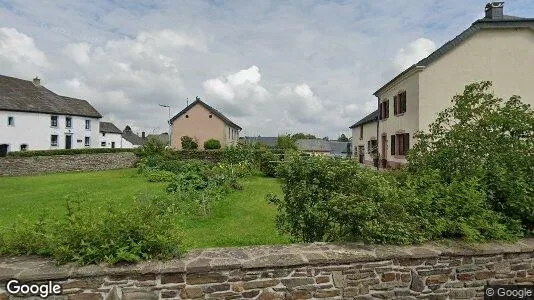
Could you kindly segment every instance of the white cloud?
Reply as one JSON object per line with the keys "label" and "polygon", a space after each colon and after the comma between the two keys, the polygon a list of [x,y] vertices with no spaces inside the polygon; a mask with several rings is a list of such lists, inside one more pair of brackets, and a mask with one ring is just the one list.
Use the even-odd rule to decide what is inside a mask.
{"label": "white cloud", "polygon": [[82,42],[84,43],[76,43],[68,44],[64,50],[63,52],[70,58],[80,65],[85,65],[89,63],[90,61],[90,46],[88,43]]}
{"label": "white cloud", "polygon": [[259,68],[254,65],[247,69],[244,69],[228,75],[224,78],[215,78],[204,81],[203,85],[205,94],[209,99],[217,102],[232,115],[237,116],[242,116],[256,113],[256,105],[264,103],[270,95],[269,91],[260,84],[261,76]]}
{"label": "white cloud", "polygon": [[407,46],[406,48],[401,48],[397,53],[393,61],[395,66],[399,70],[403,70],[409,67],[420,60],[424,58],[436,50],[436,44],[431,40],[424,38],[418,38]]}
{"label": "white cloud", "polygon": [[279,92],[279,95],[281,104],[285,106],[290,114],[290,116],[302,123],[318,122],[327,114],[321,100],[315,95],[308,84],[303,83],[292,87],[286,87]]}
{"label": "white cloud", "polygon": [[2,72],[10,72],[22,77],[27,78],[36,75],[45,67],[49,65],[46,55],[36,46],[32,38],[14,28],[8,28],[2,27],[0,30],[0,65],[2,68]]}

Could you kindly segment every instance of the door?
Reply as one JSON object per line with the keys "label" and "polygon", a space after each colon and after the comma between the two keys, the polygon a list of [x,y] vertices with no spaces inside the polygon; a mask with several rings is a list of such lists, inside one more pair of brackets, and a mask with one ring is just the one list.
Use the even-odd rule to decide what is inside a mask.
{"label": "door", "polygon": [[359,163],[364,163],[364,154],[365,156],[364,150],[364,146],[360,146],[358,147]]}
{"label": "door", "polygon": [[72,135],[65,135],[65,149],[71,149],[72,147]]}
{"label": "door", "polygon": [[382,168],[386,168],[387,164],[386,153],[387,147],[387,137],[386,135],[382,135],[382,139],[381,152],[382,156],[381,157]]}
{"label": "door", "polygon": [[111,142],[111,148],[115,148],[115,142]]}
{"label": "door", "polygon": [[5,157],[7,154],[9,145],[5,144],[1,144],[0,147],[0,157]]}

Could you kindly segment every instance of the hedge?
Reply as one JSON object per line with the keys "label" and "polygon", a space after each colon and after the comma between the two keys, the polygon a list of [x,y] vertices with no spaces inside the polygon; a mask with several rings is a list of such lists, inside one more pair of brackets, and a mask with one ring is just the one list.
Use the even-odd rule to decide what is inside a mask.
{"label": "hedge", "polygon": [[89,154],[104,153],[130,152],[135,152],[135,149],[128,148],[130,149],[120,148],[83,148],[81,149],[65,149],[43,150],[21,151],[12,152],[8,152],[7,156],[12,157],[28,157],[43,156],[66,155]]}

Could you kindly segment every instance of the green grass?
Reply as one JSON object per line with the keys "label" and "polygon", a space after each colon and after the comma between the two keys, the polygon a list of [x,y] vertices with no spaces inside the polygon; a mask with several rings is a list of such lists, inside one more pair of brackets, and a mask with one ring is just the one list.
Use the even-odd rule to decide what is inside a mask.
{"label": "green grass", "polygon": [[[43,214],[60,214],[65,212],[65,197],[70,195],[97,204],[110,201],[120,207],[131,205],[135,197],[140,194],[158,195],[164,193],[166,183],[149,183],[133,169],[126,169],[97,172],[69,173],[20,177],[0,177],[0,229],[18,221],[20,217],[35,220]],[[213,204],[210,216],[203,217],[191,215],[180,216],[176,222],[182,236],[185,249],[212,247],[289,243],[289,238],[278,233],[275,227],[276,208],[264,199],[268,193],[281,193],[280,186],[276,179],[260,177],[243,178],[243,190],[233,192],[224,199]]]}

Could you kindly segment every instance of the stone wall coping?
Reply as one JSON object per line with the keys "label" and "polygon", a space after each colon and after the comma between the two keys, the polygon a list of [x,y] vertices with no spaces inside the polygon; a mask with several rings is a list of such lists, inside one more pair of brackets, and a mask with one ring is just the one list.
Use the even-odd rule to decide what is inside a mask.
{"label": "stone wall coping", "polygon": [[362,262],[431,258],[443,256],[481,256],[500,255],[514,253],[534,253],[534,238],[526,238],[512,243],[496,242],[480,244],[469,244],[461,242],[436,242],[410,246],[368,245],[357,243],[338,244],[324,243],[261,246],[253,246],[233,248],[214,248],[193,250],[187,253],[184,257],[167,261],[145,261],[135,264],[117,265],[113,266],[106,264],[80,266],[73,263],[62,265],[55,264],[52,260],[33,256],[0,257],[0,282],[13,278],[23,281],[39,281],[117,275],[185,273],[208,273],[213,271],[243,269],[241,270],[269,269],[304,266],[352,264]]}

